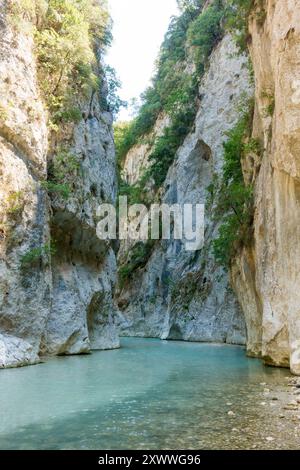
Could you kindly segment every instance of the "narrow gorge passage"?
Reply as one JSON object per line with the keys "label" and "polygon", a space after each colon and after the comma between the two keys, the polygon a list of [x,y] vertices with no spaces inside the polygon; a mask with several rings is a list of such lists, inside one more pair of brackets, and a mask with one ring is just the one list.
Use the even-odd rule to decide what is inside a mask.
{"label": "narrow gorge passage", "polygon": [[275,449],[300,449],[300,295],[299,160],[300,150],[300,0],[0,0],[0,404],[0,449],[82,450]]}

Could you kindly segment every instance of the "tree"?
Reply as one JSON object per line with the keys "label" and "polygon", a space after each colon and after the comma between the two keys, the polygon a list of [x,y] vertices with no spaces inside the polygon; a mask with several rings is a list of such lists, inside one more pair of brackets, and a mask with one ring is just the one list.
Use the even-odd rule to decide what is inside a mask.
{"label": "tree", "polygon": [[198,9],[202,8],[203,4],[204,4],[204,0],[177,0],[177,3],[179,8],[181,12],[188,10]]}

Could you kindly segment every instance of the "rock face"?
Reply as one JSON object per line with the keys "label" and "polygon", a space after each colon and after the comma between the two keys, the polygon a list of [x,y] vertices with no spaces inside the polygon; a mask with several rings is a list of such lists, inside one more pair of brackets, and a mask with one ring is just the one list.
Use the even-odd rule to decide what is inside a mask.
{"label": "rock face", "polygon": [[49,226],[49,204],[45,192],[40,189],[39,181],[46,178],[47,170],[47,139],[46,116],[39,96],[33,52],[33,41],[29,35],[21,34],[16,35],[7,24],[4,14],[4,2],[0,2],[0,33],[1,37],[0,58],[0,238],[0,367],[23,365],[38,361],[40,343],[50,308],[51,284],[51,272],[47,256],[42,256],[37,265],[29,272],[21,266],[21,257],[34,246],[40,247],[49,244],[50,237]]}
{"label": "rock face", "polygon": [[[80,170],[72,196],[67,202],[54,197],[50,200],[41,183],[47,176],[47,156],[49,152],[49,134],[47,130],[47,117],[39,91],[33,39],[29,31],[22,33],[11,27],[5,15],[6,1],[0,1],[0,229],[0,367],[11,367],[37,363],[43,354],[70,354],[88,352],[92,349],[105,349],[119,347],[119,342],[114,323],[112,297],[115,283],[116,263],[112,248],[96,238],[95,208],[102,201],[114,202],[116,195],[116,183],[115,160],[111,115],[100,107],[100,98],[97,93],[82,104],[83,118],[79,124],[70,128],[68,138],[70,148],[80,161]],[[54,256],[50,247],[50,239],[55,240],[56,248]]]}
{"label": "rock face", "polygon": [[[235,125],[237,118],[237,107],[243,93],[251,93],[247,68],[247,58],[236,55],[236,49],[231,37],[227,34],[210,57],[210,65],[202,81],[199,92],[200,104],[195,123],[195,129],[187,138],[178,152],[162,189],[162,201],[169,204],[200,203],[207,203],[206,214],[205,248],[197,252],[188,252],[181,241],[167,241],[157,242],[149,260],[143,269],[138,270],[119,293],[118,300],[120,311],[120,327],[122,335],[160,337],[160,338],[245,344],[246,334],[243,315],[230,286],[228,275],[217,266],[209,250],[212,241],[216,235],[218,227],[211,217],[211,209],[208,205],[208,195],[207,188],[212,181],[214,174],[221,171],[223,163],[223,143],[226,138],[225,133]],[[125,174],[137,174],[139,169],[132,170],[132,161],[145,162],[144,147],[137,147],[132,149],[125,163]]]}
{"label": "rock face", "polygon": [[[256,106],[253,131],[253,135],[263,140],[265,149],[263,157],[258,168],[252,166],[252,177],[255,182],[255,203],[254,238],[252,248],[243,251],[235,261],[232,271],[233,285],[245,313],[249,339],[248,349],[250,354],[262,356],[266,363],[281,366],[290,366],[294,374],[300,374],[300,322],[299,311],[300,307],[299,288],[300,277],[299,268],[300,251],[299,244],[299,182],[300,118],[300,12],[299,3],[295,0],[269,0],[264,2],[266,15],[264,23],[260,23],[253,17],[250,23],[250,31],[252,38],[250,50],[255,73],[256,91]],[[246,161],[249,169],[252,163]]]}
{"label": "rock face", "polygon": [[126,182],[132,185],[138,182],[143,173],[149,166],[149,162],[148,158],[150,154],[155,138],[159,137],[163,134],[163,130],[168,126],[170,121],[169,117],[165,115],[161,115],[155,124],[154,128],[152,132],[148,137],[148,143],[141,143],[137,144],[130,149],[127,155],[123,170],[123,177]]}
{"label": "rock face", "polygon": [[108,349],[120,346],[113,320],[114,310],[112,298],[116,279],[116,262],[115,255],[110,245],[98,239],[96,233],[96,209],[100,202],[110,202],[115,205],[117,187],[116,181],[114,142],[112,132],[112,118],[109,113],[101,111],[96,95],[91,104],[92,112],[89,112],[90,103],[82,106],[86,117],[73,131],[72,153],[80,160],[81,171],[71,198],[66,202],[55,196],[52,200],[53,214],[51,222],[51,233],[56,245],[56,253],[52,260],[53,286],[53,298],[50,315],[47,322],[44,347],[46,352],[58,354],[65,353],[70,354],[87,352],[91,349]]}

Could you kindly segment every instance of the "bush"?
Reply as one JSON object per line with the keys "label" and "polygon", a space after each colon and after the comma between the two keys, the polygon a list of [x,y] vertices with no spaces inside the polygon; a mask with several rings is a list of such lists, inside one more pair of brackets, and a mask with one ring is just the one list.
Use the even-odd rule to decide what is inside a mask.
{"label": "bush", "polygon": [[60,122],[71,122],[78,123],[80,122],[82,118],[82,114],[81,110],[77,107],[71,107],[73,108],[65,109],[55,112],[55,113],[52,120],[53,120],[54,125]]}
{"label": "bush", "polygon": [[8,208],[7,213],[12,216],[16,216],[21,214],[23,211],[25,203],[24,198],[24,193],[21,191],[18,191],[14,192],[10,192],[7,198]]}
{"label": "bush", "polygon": [[80,168],[80,164],[77,156],[73,154],[69,151],[61,147],[56,154],[53,159],[49,169],[49,176],[52,181],[59,183],[63,183],[63,182],[76,180],[77,175]]}
{"label": "bush", "polygon": [[104,105],[107,110],[112,113],[115,119],[122,107],[127,107],[127,103],[125,101],[121,100],[118,94],[118,91],[121,86],[121,81],[117,78],[115,69],[107,65],[104,69],[105,75],[105,79],[107,83],[107,96],[103,97],[104,101]]}
{"label": "bush", "polygon": [[193,10],[198,8],[199,9],[202,7],[205,1],[206,0],[177,0],[177,2],[178,6],[181,11],[193,11]]}
{"label": "bush", "polygon": [[263,91],[261,95],[262,98],[266,100],[267,104],[265,108],[265,116],[269,116],[271,117],[274,115],[276,102],[275,103],[275,98],[274,93],[266,91]]}
{"label": "bush", "polygon": [[253,112],[253,101],[251,100],[244,107],[238,122],[228,134],[228,141],[224,143],[224,162],[222,180],[219,182],[214,181],[214,185],[208,188],[210,195],[217,199],[213,212],[215,220],[222,223],[219,229],[219,236],[213,243],[213,251],[216,261],[226,268],[230,265],[231,260],[240,246],[246,244],[251,240],[253,215],[253,188],[250,186],[245,187],[241,163],[244,155],[250,151],[259,154],[263,151],[259,141],[250,137],[252,128]]}
{"label": "bush", "polygon": [[186,46],[187,35],[189,26],[192,19],[196,18],[200,11],[198,1],[197,6],[183,12],[179,17],[172,20],[162,45],[157,63],[157,71],[152,81],[152,85],[142,94],[141,99],[142,103],[137,116],[129,125],[123,135],[123,141],[119,148],[118,155],[120,162],[124,159],[131,147],[139,142],[141,138],[151,132],[160,113],[164,111],[171,115],[176,114],[179,109],[190,104],[191,99],[194,99],[197,85],[197,79],[191,77],[185,72]]}
{"label": "bush", "polygon": [[31,267],[42,260],[42,258],[46,257],[48,259],[56,253],[56,249],[54,244],[52,243],[44,245],[45,246],[35,247],[33,248],[28,251],[22,256],[21,261],[21,265],[23,269],[25,269]]}
{"label": "bush", "polygon": [[45,181],[41,182],[41,187],[49,193],[47,194],[56,194],[61,196],[65,200],[69,199],[71,192],[71,187],[67,184],[59,184],[52,181]]}
{"label": "bush", "polygon": [[91,91],[99,89],[99,80],[95,72],[97,67],[94,49],[95,43],[104,47],[107,43],[107,30],[109,26],[109,17],[106,9],[105,2],[101,1],[98,5],[94,0],[49,0],[48,7],[42,21],[38,24],[35,34],[36,51],[38,60],[39,82],[52,120],[55,124],[66,121],[78,121],[81,117],[76,110],[80,97],[88,95]]}
{"label": "bush", "polygon": [[216,261],[221,265],[226,268],[230,265],[231,260],[239,247],[248,243],[251,238],[251,229],[253,217],[253,192],[252,187],[245,187],[243,183],[239,182],[235,182],[227,186],[222,186],[220,192],[220,200],[217,209],[217,220],[220,216],[222,223],[219,229],[219,236],[213,243],[213,251]]}
{"label": "bush", "polygon": [[144,243],[142,241],[135,244],[128,254],[127,262],[121,266],[118,271],[120,286],[123,287],[127,280],[131,278],[137,269],[143,268],[147,263],[153,251],[155,241],[151,240]]}
{"label": "bush", "polygon": [[177,150],[182,144],[186,136],[191,129],[192,125],[193,125],[196,111],[196,106],[191,103],[190,108],[184,111],[179,112],[173,120],[171,126],[166,128],[162,136],[158,138],[155,144],[154,149],[149,157],[151,164],[148,174],[154,180],[156,187],[161,186],[165,179],[169,169],[174,160]]}
{"label": "bush", "polygon": [[77,156],[65,149],[61,148],[53,158],[49,166],[48,171],[48,181],[41,182],[42,188],[46,190],[50,194],[54,194],[61,195],[63,199],[68,199],[70,196],[73,187],[76,182],[77,178],[80,168],[80,164],[78,160]]}
{"label": "bush", "polygon": [[228,0],[226,8],[226,28],[234,34],[239,49],[243,52],[247,50],[249,38],[249,32],[248,28],[249,18],[252,13],[254,13],[258,27],[262,27],[265,21],[267,14],[265,8],[265,0]]}
{"label": "bush", "polygon": [[32,22],[38,25],[44,18],[46,14],[48,7],[48,0],[8,0],[7,6],[11,25],[24,33],[26,29],[26,25],[28,28],[28,22]]}
{"label": "bush", "polygon": [[224,15],[223,3],[219,1],[215,1],[212,5],[205,10],[189,27],[188,36],[190,44],[195,47],[195,59],[198,72],[203,73],[206,62],[210,55],[213,49],[223,36],[222,20]]}

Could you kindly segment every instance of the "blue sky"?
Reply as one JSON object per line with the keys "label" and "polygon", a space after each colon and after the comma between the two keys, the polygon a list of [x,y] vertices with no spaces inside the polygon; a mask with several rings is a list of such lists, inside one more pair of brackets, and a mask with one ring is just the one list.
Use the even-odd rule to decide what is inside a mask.
{"label": "blue sky", "polygon": [[[115,68],[118,76],[122,82],[122,88],[119,92],[122,99],[129,101],[133,98],[138,98],[147,86],[154,70],[154,65],[159,49],[161,43],[168,26],[171,16],[178,14],[176,0],[108,0],[111,14],[114,21],[114,27],[113,29],[114,41],[105,61]],[[130,109],[122,111],[119,117],[121,121],[130,117]]]}

